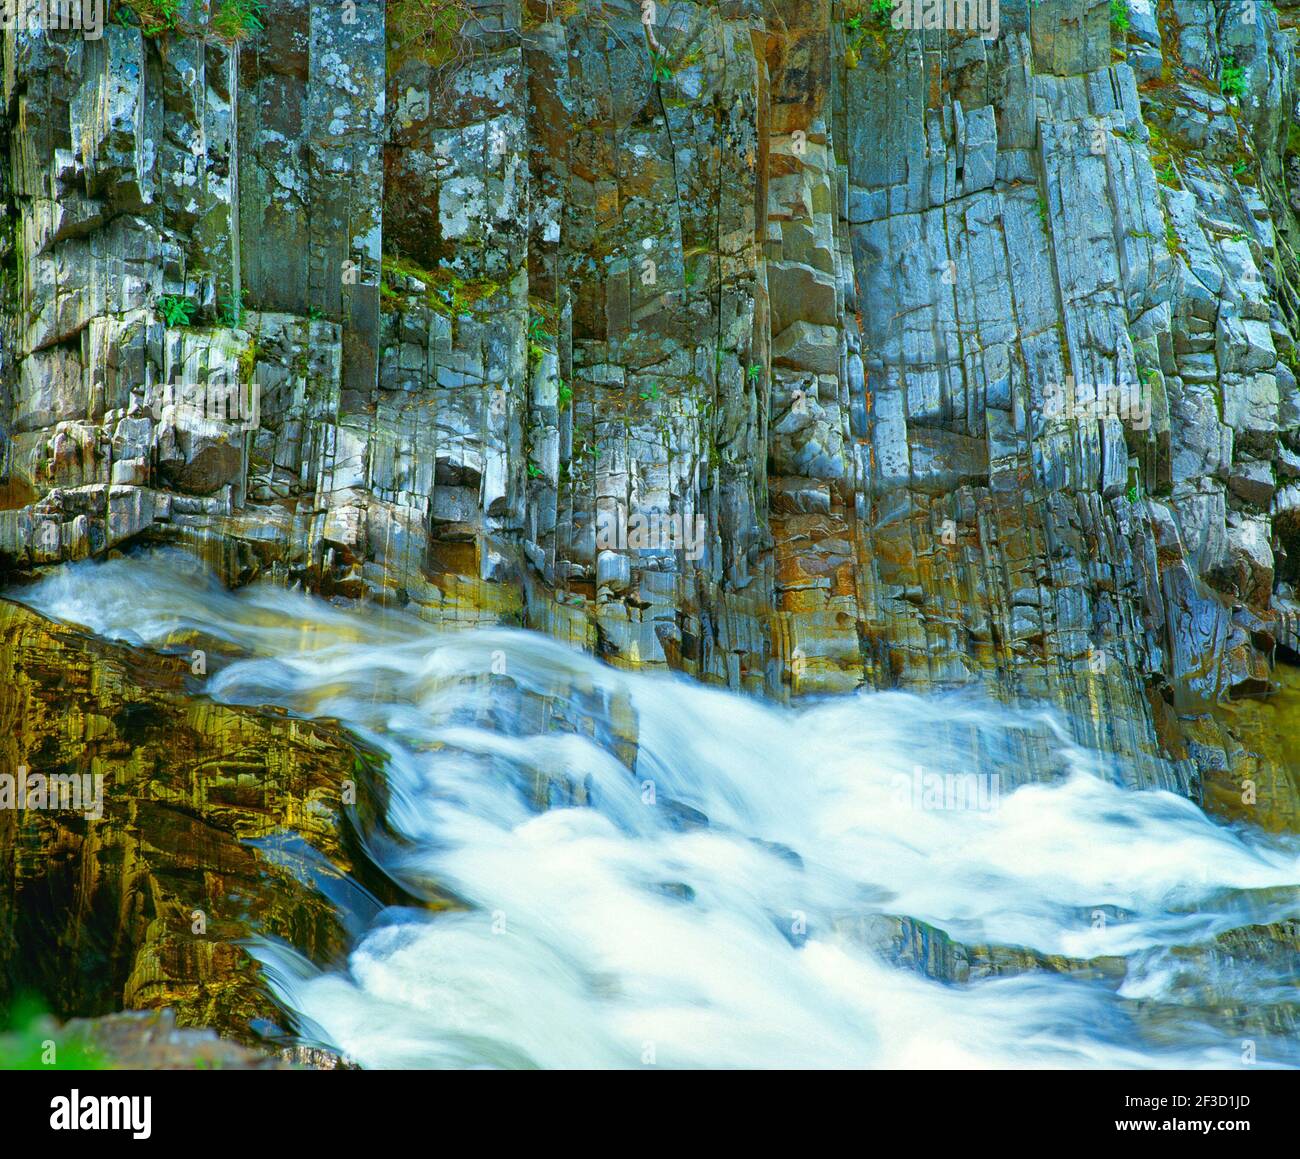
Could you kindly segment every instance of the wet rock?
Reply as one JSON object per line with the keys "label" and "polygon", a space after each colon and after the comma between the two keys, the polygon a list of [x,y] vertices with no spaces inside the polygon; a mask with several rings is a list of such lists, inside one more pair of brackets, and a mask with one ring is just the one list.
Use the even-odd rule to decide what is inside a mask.
{"label": "wet rock", "polygon": [[[180,643],[167,655],[133,652],[47,621],[20,606],[0,601],[0,764],[7,775],[71,778],[57,808],[0,809],[0,884],[11,903],[0,909],[0,940],[6,964],[0,994],[7,1002],[17,992],[39,993],[57,1016],[171,1007],[178,1027],[207,1026],[249,1046],[259,1041],[252,1021],[279,1017],[268,987],[242,943],[252,936],[282,939],[318,963],[331,960],[346,947],[349,927],[376,909],[387,887],[358,858],[343,810],[344,789],[351,783],[363,818],[382,810],[382,789],[364,763],[371,758],[334,727],[241,708],[227,708],[190,694],[195,670],[217,665],[218,657]],[[194,1055],[248,1064],[249,1055],[154,1020],[146,1033],[135,1022],[108,1023],[91,1036],[112,1053],[157,1060],[182,1041],[194,1045]],[[323,891],[314,883],[323,872],[341,888]]]}
{"label": "wet rock", "polygon": [[[0,569],[23,575],[145,541],[181,545],[234,583],[286,572],[338,600],[408,601],[425,617],[458,625],[521,621],[627,665],[657,666],[779,698],[855,688],[985,686],[1002,697],[1045,696],[1075,716],[1081,737],[1132,761],[1141,783],[1196,792],[1174,701],[1203,702],[1252,685],[1272,651],[1233,620],[1235,603],[1280,624],[1298,565],[1300,401],[1294,374],[1295,185],[1283,121],[1294,103],[1294,45],[1269,5],[1229,22],[1201,3],[1131,0],[1128,36],[1113,36],[1109,0],[1053,0],[1005,7],[998,39],[901,34],[878,63],[848,67],[840,22],[825,4],[685,6],[656,31],[673,76],[654,80],[636,6],[607,10],[599,23],[513,4],[465,29],[454,61],[423,45],[386,46],[384,4],[365,0],[346,26],[304,0],[285,0],[265,29],[235,50],[184,34],[155,38],[112,24],[99,48],[40,34],[5,40],[5,209],[16,224],[0,294]],[[704,520],[699,556],[598,546],[596,515],[610,509]],[[248,427],[166,410],[163,386],[222,376],[260,387],[260,413]],[[162,297],[189,296],[198,312],[187,326],[163,323]],[[1217,84],[1230,54],[1243,72],[1239,95]]]}

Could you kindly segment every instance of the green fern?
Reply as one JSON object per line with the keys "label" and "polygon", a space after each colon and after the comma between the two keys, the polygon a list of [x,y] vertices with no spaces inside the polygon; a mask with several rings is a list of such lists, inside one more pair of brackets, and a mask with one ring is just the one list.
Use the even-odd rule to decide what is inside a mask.
{"label": "green fern", "polygon": [[220,301],[220,321],[222,325],[230,329],[239,329],[242,325],[245,311],[242,299],[242,293],[237,291]]}
{"label": "green fern", "polygon": [[1238,65],[1234,56],[1226,56],[1222,65],[1220,85],[1221,91],[1224,95],[1234,99],[1243,95],[1246,89],[1244,68]]}
{"label": "green fern", "polygon": [[197,306],[191,298],[171,295],[164,295],[157,300],[156,311],[168,327],[190,325],[194,314],[197,310]]}
{"label": "green fern", "polygon": [[180,14],[181,0],[124,0],[117,9],[115,18],[118,23],[128,27],[136,25],[146,37],[177,30]]}
{"label": "green fern", "polygon": [[263,20],[265,6],[262,0],[222,0],[211,17],[211,26],[216,33],[224,39],[231,41],[239,41],[253,33],[266,29]]}

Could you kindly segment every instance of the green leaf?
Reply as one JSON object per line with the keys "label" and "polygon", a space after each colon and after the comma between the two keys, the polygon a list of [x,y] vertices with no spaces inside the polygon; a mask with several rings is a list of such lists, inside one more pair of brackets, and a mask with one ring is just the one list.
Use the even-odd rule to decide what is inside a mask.
{"label": "green leaf", "polygon": [[197,305],[189,298],[171,295],[163,295],[157,301],[155,309],[167,327],[180,326],[187,326],[191,324],[192,318],[197,309]]}

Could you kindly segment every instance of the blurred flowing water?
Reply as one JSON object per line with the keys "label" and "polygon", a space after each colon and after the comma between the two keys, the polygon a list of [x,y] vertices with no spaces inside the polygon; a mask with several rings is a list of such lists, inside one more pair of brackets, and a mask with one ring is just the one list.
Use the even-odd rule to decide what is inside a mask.
{"label": "blurred flowing water", "polygon": [[[279,995],[308,1031],[368,1066],[638,1067],[643,1066],[1194,1066],[1297,1065],[1297,947],[1243,935],[1232,953],[1214,940],[1228,931],[1300,917],[1300,849],[1295,841],[1221,826],[1181,797],[1125,789],[1110,758],[1075,747],[1058,718],[971,699],[870,692],[787,709],[671,677],[618,672],[542,636],[519,630],[440,631],[400,612],[343,610],[276,586],[226,592],[180,557],[169,555],[66,567],[13,596],[47,615],[138,646],[188,648],[200,636],[215,650],[206,692],[219,700],[337,718],[389,758],[389,823],[407,842],[373,842],[371,854],[412,891],[453,907],[388,909],[370,921],[344,973],[321,973],[278,944],[254,947]],[[1039,956],[1115,959],[1107,977],[1040,969],[955,983],[890,961],[870,934],[903,914],[969,946],[1020,947]],[[997,795],[970,808],[946,808],[916,780],[918,763],[927,774],[980,771]],[[1027,737],[1056,771],[1046,782],[1023,784]]]}

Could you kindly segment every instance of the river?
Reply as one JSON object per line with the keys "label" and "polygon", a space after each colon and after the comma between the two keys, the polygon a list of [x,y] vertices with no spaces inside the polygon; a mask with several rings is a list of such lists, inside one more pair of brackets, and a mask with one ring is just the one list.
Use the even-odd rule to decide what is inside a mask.
{"label": "river", "polygon": [[[405,842],[372,842],[371,855],[409,890],[438,907],[390,907],[369,920],[343,971],[322,972],[277,943],[251,946],[301,1031],[370,1067],[701,1067],[705,1066],[1084,1067],[1300,1065],[1295,1034],[1258,1035],[1251,1025],[1294,1026],[1297,967],[1295,952],[1228,952],[1220,936],[1300,913],[1300,850],[1294,840],[1226,826],[1172,793],[1129,791],[1114,760],[1074,745],[1065,722],[1045,708],[1013,709],[979,698],[872,692],[785,707],[669,676],[621,672],[533,632],[503,629],[445,632],[395,610],[348,611],[274,585],[227,592],[181,556],[74,564],[10,595],[47,615],[140,647],[205,645],[206,693],[220,700],[335,718],[387,757],[391,826]],[[906,930],[934,976],[909,966],[888,931]],[[1022,784],[1027,737],[1053,774]],[[1012,958],[1039,968],[997,974],[987,963]]]}

